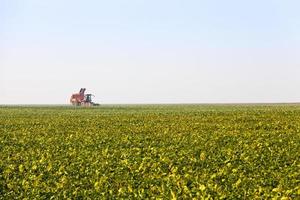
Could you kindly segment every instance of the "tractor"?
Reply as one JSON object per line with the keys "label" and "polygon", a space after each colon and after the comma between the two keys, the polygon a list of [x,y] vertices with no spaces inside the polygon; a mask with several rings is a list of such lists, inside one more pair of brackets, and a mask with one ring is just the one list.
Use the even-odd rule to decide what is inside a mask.
{"label": "tractor", "polygon": [[86,88],[81,88],[79,92],[79,93],[72,94],[71,98],[70,99],[70,103],[75,106],[99,106],[99,104],[92,102],[92,96],[95,96],[91,94],[85,94]]}

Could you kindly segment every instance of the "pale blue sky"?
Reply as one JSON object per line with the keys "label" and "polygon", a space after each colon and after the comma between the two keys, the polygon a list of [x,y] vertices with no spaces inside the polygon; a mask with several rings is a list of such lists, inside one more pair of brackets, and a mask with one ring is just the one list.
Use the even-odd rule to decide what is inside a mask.
{"label": "pale blue sky", "polygon": [[207,103],[252,102],[293,102],[300,101],[300,0],[253,0],[249,1],[233,0],[147,0],[118,0],[100,1],[92,0],[79,1],[73,0],[0,0],[0,88],[2,92],[0,104],[39,104],[48,103],[63,104],[68,102],[70,94],[78,91],[80,87],[86,87],[88,91],[96,95],[95,101],[102,103]]}

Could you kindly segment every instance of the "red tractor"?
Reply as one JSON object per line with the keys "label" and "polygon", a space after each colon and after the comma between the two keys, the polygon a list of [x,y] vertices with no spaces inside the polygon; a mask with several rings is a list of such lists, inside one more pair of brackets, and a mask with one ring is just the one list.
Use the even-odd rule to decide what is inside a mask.
{"label": "red tractor", "polygon": [[80,93],[72,94],[72,95],[70,99],[70,103],[73,105],[78,106],[98,106],[99,104],[92,102],[92,96],[95,96],[91,94],[85,94],[85,90],[86,90],[85,88],[81,88],[79,92]]}

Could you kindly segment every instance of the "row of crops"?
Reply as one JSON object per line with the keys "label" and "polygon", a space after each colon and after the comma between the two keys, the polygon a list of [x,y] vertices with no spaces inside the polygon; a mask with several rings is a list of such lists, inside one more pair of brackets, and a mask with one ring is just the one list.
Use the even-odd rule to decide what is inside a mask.
{"label": "row of crops", "polygon": [[132,106],[103,106],[96,108],[48,107],[0,107],[0,199],[114,199],[118,198],[133,199],[253,199],[296,199],[300,197],[300,105],[156,105]]}

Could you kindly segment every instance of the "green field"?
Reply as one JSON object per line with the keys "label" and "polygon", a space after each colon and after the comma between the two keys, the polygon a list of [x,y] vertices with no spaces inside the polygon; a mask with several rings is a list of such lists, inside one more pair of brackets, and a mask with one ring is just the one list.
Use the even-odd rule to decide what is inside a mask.
{"label": "green field", "polygon": [[131,199],[253,199],[300,199],[300,105],[294,105],[160,105],[102,106],[95,108],[53,107],[0,107],[0,199],[60,199],[64,198],[77,199],[114,199],[118,198]]}

